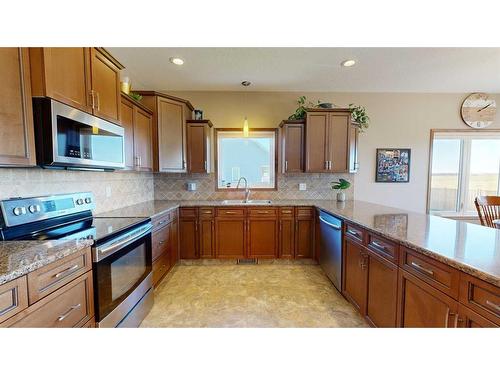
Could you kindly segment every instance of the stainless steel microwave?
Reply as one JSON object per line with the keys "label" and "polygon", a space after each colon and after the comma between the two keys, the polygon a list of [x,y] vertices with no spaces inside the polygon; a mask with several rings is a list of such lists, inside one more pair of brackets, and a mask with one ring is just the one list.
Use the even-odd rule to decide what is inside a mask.
{"label": "stainless steel microwave", "polygon": [[125,143],[124,136],[124,128],[49,98],[33,98],[33,103],[37,164],[46,168],[84,169],[107,170],[121,169],[125,167],[124,152]]}

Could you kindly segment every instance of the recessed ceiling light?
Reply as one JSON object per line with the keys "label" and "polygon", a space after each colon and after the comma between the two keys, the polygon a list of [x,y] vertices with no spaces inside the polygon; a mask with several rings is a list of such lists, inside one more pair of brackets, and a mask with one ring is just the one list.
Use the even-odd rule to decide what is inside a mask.
{"label": "recessed ceiling light", "polygon": [[347,60],[346,60],[341,63],[342,66],[345,67],[351,67],[355,65],[356,63],[356,61],[351,59]]}
{"label": "recessed ceiling light", "polygon": [[170,62],[176,65],[182,65],[184,64],[184,60],[178,57],[171,57],[170,60]]}

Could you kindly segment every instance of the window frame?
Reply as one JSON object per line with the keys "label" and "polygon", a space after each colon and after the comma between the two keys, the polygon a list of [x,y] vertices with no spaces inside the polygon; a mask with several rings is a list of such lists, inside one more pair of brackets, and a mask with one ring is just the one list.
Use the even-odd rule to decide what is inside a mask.
{"label": "window frame", "polygon": [[[220,188],[218,184],[219,178],[219,166],[218,164],[219,158],[218,154],[219,150],[219,134],[225,132],[239,132],[243,135],[243,130],[240,128],[215,128],[214,135],[214,159],[215,181],[215,191],[220,192],[231,192],[244,191],[245,189],[241,187],[236,190],[236,187],[232,188]],[[278,136],[278,128],[249,128],[249,135],[256,132],[270,132],[274,133],[274,187],[249,187],[249,189],[256,191],[277,191],[278,179],[278,156],[279,154],[278,149],[279,145]]]}
{"label": "window frame", "polygon": [[[479,138],[487,138],[492,135],[500,138],[500,129],[487,129],[483,130],[469,129],[431,129],[430,134],[427,189],[427,196],[426,213],[447,218],[460,219],[474,219],[478,217],[477,212],[465,211],[464,197],[468,188],[470,175],[471,149],[471,139],[464,141],[463,137],[470,137],[477,134]],[[430,203],[431,205],[432,176],[433,146],[435,138],[456,139],[461,139],[457,197],[456,206],[459,209],[455,211],[449,211],[431,212]],[[500,196],[500,170],[499,173],[497,191]]]}

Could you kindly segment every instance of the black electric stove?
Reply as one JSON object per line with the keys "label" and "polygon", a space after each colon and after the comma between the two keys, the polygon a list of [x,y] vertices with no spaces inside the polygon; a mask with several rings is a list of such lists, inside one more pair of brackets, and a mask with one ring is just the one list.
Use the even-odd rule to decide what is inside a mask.
{"label": "black electric stove", "polygon": [[70,239],[94,239],[92,250],[96,320],[99,327],[123,327],[138,326],[153,304],[152,281],[151,223],[149,218],[96,218],[91,214],[95,206],[92,192],[25,198],[13,198],[0,201],[0,240],[6,241]]}

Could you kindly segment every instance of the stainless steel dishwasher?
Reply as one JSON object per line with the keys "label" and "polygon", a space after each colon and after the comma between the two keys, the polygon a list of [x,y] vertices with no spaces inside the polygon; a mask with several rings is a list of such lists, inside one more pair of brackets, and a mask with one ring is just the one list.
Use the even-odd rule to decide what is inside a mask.
{"label": "stainless steel dishwasher", "polygon": [[343,221],[323,211],[319,210],[320,240],[320,264],[322,268],[337,289],[341,292],[342,268],[342,229]]}

